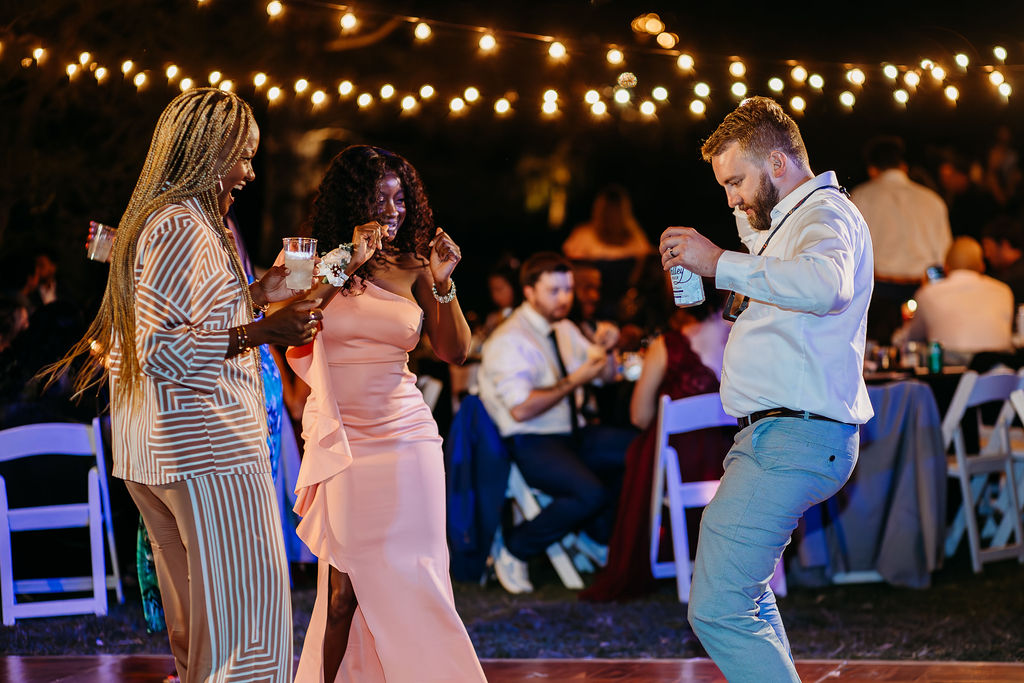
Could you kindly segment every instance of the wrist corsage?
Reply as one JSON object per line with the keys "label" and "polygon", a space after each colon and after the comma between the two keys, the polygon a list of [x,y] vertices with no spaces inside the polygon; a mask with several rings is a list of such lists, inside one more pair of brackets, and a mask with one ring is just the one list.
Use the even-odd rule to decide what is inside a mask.
{"label": "wrist corsage", "polygon": [[344,243],[321,257],[321,261],[317,265],[316,276],[323,276],[323,282],[338,287],[342,287],[349,278],[345,271],[351,261],[354,245],[350,243]]}

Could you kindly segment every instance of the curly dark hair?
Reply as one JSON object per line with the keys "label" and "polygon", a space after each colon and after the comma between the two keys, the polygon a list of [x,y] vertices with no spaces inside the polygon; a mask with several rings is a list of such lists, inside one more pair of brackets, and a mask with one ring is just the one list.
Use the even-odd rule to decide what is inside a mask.
{"label": "curly dark hair", "polygon": [[[432,213],[418,173],[408,161],[399,155],[381,148],[367,145],[353,145],[344,149],[332,159],[314,197],[309,223],[312,237],[317,239],[319,249],[324,253],[343,243],[352,242],[355,227],[377,219],[376,201],[380,183],[387,174],[394,174],[400,180],[405,198],[406,216],[393,241],[387,243],[355,272],[361,278],[369,278],[386,263],[395,263],[395,258],[406,253],[426,262],[429,256],[429,243],[435,232]],[[360,278],[352,278],[345,284],[345,289],[350,289],[353,281]]]}

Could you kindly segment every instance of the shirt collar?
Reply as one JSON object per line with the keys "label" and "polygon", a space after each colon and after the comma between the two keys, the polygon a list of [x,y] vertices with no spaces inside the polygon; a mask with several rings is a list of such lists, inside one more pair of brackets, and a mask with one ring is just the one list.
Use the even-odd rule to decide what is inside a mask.
{"label": "shirt collar", "polygon": [[821,187],[832,185],[838,185],[837,177],[833,171],[826,171],[800,185],[783,198],[770,212],[772,226],[776,225],[788,212],[813,191]]}
{"label": "shirt collar", "polygon": [[549,335],[552,329],[552,325],[547,320],[547,319],[538,312],[528,302],[524,302],[520,305],[519,310],[525,322],[539,334],[543,336]]}

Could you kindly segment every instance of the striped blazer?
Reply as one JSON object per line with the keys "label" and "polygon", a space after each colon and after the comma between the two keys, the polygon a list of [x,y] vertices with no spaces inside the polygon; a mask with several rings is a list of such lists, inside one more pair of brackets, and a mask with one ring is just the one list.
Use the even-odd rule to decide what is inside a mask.
{"label": "striped blazer", "polygon": [[123,348],[115,338],[110,358],[114,476],[139,483],[156,486],[203,475],[270,472],[265,405],[260,382],[260,367],[254,351],[224,359],[229,343],[229,329],[252,321],[229,257],[214,227],[207,224],[197,202],[188,201],[161,208],[150,216],[140,233],[134,270],[136,330],[135,349],[142,373],[135,400],[118,401],[116,391]]}

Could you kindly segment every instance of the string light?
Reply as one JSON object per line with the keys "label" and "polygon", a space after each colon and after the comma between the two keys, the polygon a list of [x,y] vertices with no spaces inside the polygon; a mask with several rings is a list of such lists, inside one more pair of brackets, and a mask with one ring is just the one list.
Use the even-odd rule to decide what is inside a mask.
{"label": "string light", "polygon": [[999,71],[992,71],[989,75],[989,79],[992,84],[998,86],[1004,82],[1005,78],[1003,74]]}
{"label": "string light", "polygon": [[421,41],[427,40],[432,34],[432,29],[426,22],[420,22],[415,26],[414,33],[416,38]]}
{"label": "string light", "polygon": [[643,115],[648,116],[653,116],[656,112],[656,107],[654,103],[649,100],[646,100],[640,104],[640,111]]}
{"label": "string light", "polygon": [[357,105],[361,108],[365,108],[369,106],[373,103],[373,97],[368,93],[361,93],[357,99]]}
{"label": "string light", "polygon": [[591,111],[594,115],[599,117],[605,115],[607,112],[607,108],[606,104],[602,101],[597,101],[591,104]]}
{"label": "string light", "polygon": [[417,103],[415,98],[411,95],[407,95],[401,99],[401,106],[403,110],[407,111],[411,110],[415,107]]}
{"label": "string light", "polygon": [[140,72],[134,77],[133,82],[136,88],[141,88],[146,82],[146,76],[144,72]]}
{"label": "string light", "polygon": [[178,75],[179,71],[178,67],[172,64],[168,66],[165,72],[166,76],[169,81],[174,79]]}
{"label": "string light", "polygon": [[470,103],[476,102],[480,98],[480,93],[478,89],[471,86],[466,88],[463,94],[465,100]]}
{"label": "string light", "polygon": [[793,80],[801,83],[805,81],[808,77],[808,73],[804,67],[798,65],[793,68],[790,73]]}
{"label": "string light", "polygon": [[507,114],[511,109],[511,105],[508,99],[503,97],[497,100],[494,105],[494,109],[496,113],[501,114]]}
{"label": "string light", "polygon": [[266,10],[267,13],[271,18],[280,16],[283,12],[284,7],[283,7],[282,3],[277,0],[272,0],[274,1],[268,3]]}
{"label": "string light", "polygon": [[32,55],[36,62],[40,64],[46,55],[45,49],[41,47],[38,47],[33,50]]}
{"label": "string light", "polygon": [[662,101],[667,100],[668,96],[668,92],[666,88],[661,86],[657,86],[652,91],[652,96],[655,100]]}
{"label": "string light", "polygon": [[614,48],[608,50],[606,55],[606,59],[608,63],[613,65],[617,65],[621,64],[624,60],[624,56],[621,50]]}
{"label": "string light", "polygon": [[343,30],[347,32],[354,30],[358,24],[358,18],[351,12],[345,12],[340,19],[340,25]]}
{"label": "string light", "polygon": [[587,104],[592,105],[599,101],[600,101],[600,94],[595,90],[591,89],[586,92],[584,99]]}
{"label": "string light", "polygon": [[339,83],[338,88],[339,96],[346,97],[351,94],[354,90],[354,84],[348,80],[344,80]]}
{"label": "string light", "polygon": [[705,103],[701,100],[692,100],[689,106],[689,109],[693,114],[698,115],[702,115],[706,112],[706,107]]}
{"label": "string light", "polygon": [[555,114],[558,110],[557,102],[553,101],[545,101],[542,105],[541,109],[543,113],[547,115],[551,115]]}
{"label": "string light", "polygon": [[489,52],[495,49],[497,42],[494,36],[489,33],[485,33],[480,39],[478,43],[480,50],[484,52]]}
{"label": "string light", "polygon": [[87,65],[91,59],[91,53],[87,52],[82,52],[79,56],[79,65],[83,66]]}
{"label": "string light", "polygon": [[936,80],[941,82],[945,78],[946,74],[944,69],[940,66],[936,66],[931,70],[931,74]]}
{"label": "string light", "polygon": [[894,65],[888,64],[883,67],[883,72],[886,77],[894,81],[898,76],[898,69]]}
{"label": "string light", "polygon": [[993,49],[993,53],[996,58],[1001,62],[1005,60],[1007,56],[1007,52],[1005,48],[1001,46],[995,46]]}
{"label": "string light", "polygon": [[552,59],[559,60],[565,58],[567,51],[565,47],[561,42],[555,41],[549,46],[548,53]]}
{"label": "string light", "polygon": [[734,82],[731,87],[730,90],[734,96],[738,98],[744,98],[747,92],[747,87],[745,83],[741,82]]}
{"label": "string light", "polygon": [[962,69],[966,69],[970,62],[969,58],[966,54],[962,53],[958,53],[954,59],[956,64]]}
{"label": "string light", "polygon": [[230,92],[233,88],[233,83],[230,79],[225,79],[220,83],[219,88],[223,91]]}
{"label": "string light", "polygon": [[419,92],[421,98],[426,99],[430,99],[435,93],[435,89],[429,84],[425,84],[420,88]]}
{"label": "string light", "polygon": [[193,79],[185,77],[180,81],[179,86],[182,92],[186,91],[192,88],[193,84]]}
{"label": "string light", "polygon": [[259,88],[266,84],[267,80],[267,74],[260,72],[255,75],[253,81],[255,87]]}
{"label": "string light", "polygon": [[214,71],[209,74],[208,80],[211,86],[214,86],[221,80],[222,76],[221,72],[218,71]]}
{"label": "string light", "polygon": [[381,87],[380,92],[381,99],[387,100],[394,96],[395,92],[395,88],[390,84],[386,84]]}
{"label": "string light", "polygon": [[104,67],[99,67],[95,70],[94,75],[98,82],[102,82],[106,77],[108,73],[107,69]]}
{"label": "string light", "polygon": [[934,67],[934,63],[929,59],[923,59],[920,63],[920,67],[924,70],[929,70]]}
{"label": "string light", "polygon": [[134,65],[132,60],[127,60],[122,63],[121,68],[122,73],[126,75],[130,73],[133,69]]}
{"label": "string light", "polygon": [[959,92],[957,88],[952,85],[948,85],[944,90],[944,94],[950,101],[955,102],[959,97]]}
{"label": "string light", "polygon": [[737,60],[730,63],[729,67],[729,71],[731,75],[737,78],[743,77],[746,71],[746,68],[743,62]]}
{"label": "string light", "polygon": [[803,112],[806,106],[806,102],[801,96],[795,96],[790,100],[790,104],[793,110],[799,112]]}
{"label": "string light", "polygon": [[812,74],[808,79],[808,84],[813,88],[819,90],[824,86],[824,80],[822,76],[818,74]]}
{"label": "string light", "polygon": [[894,99],[898,102],[902,104],[906,104],[909,99],[909,95],[907,91],[903,89],[897,89],[893,94]]}
{"label": "string light", "polygon": [[543,102],[556,102],[558,98],[558,94],[556,90],[552,89],[547,89],[543,94]]}
{"label": "string light", "polygon": [[267,94],[268,100],[272,102],[277,100],[282,94],[281,88],[274,86],[269,88]]}
{"label": "string light", "polygon": [[694,87],[694,92],[698,97],[705,98],[710,95],[710,87],[707,83],[699,82]]}
{"label": "string light", "polygon": [[323,104],[326,100],[326,93],[322,90],[317,89],[312,95],[310,99],[313,104],[318,106]]}
{"label": "string light", "polygon": [[847,91],[843,91],[839,96],[839,100],[842,105],[848,108],[852,108],[852,107],[855,102],[855,97],[852,92]]}
{"label": "string light", "polygon": [[678,41],[678,38],[675,34],[667,32],[662,32],[657,35],[656,40],[659,46],[665,49],[670,49],[674,48]]}
{"label": "string light", "polygon": [[294,85],[294,89],[296,93],[300,94],[306,91],[309,87],[309,83],[307,79],[301,78],[296,81]]}
{"label": "string light", "polygon": [[1012,91],[1012,88],[1009,83],[1004,82],[999,85],[997,89],[1000,95],[1004,97],[1009,97]]}
{"label": "string light", "polygon": [[660,19],[657,14],[649,14],[644,26],[645,30],[652,35],[656,35],[664,31],[665,25]]}
{"label": "string light", "polygon": [[688,72],[692,70],[694,66],[694,58],[688,54],[684,53],[680,54],[676,62],[677,66],[680,70]]}
{"label": "string light", "polygon": [[847,71],[846,76],[847,80],[852,83],[859,86],[864,85],[866,78],[864,72],[858,68],[854,68]]}
{"label": "string light", "polygon": [[770,90],[777,93],[781,93],[784,88],[784,83],[782,79],[777,77],[772,77],[768,82],[768,86]]}
{"label": "string light", "polygon": [[77,71],[79,67],[77,64],[72,63],[67,65],[66,72],[69,78],[73,78]]}
{"label": "string light", "polygon": [[615,101],[620,104],[627,104],[630,100],[630,95],[628,90],[624,88],[620,88],[615,90],[614,97]]}
{"label": "string light", "polygon": [[463,99],[459,97],[455,97],[450,101],[449,105],[451,112],[457,113],[463,110],[466,105]]}
{"label": "string light", "polygon": [[917,72],[909,71],[904,76],[904,83],[908,86],[913,88],[920,84],[920,77]]}

